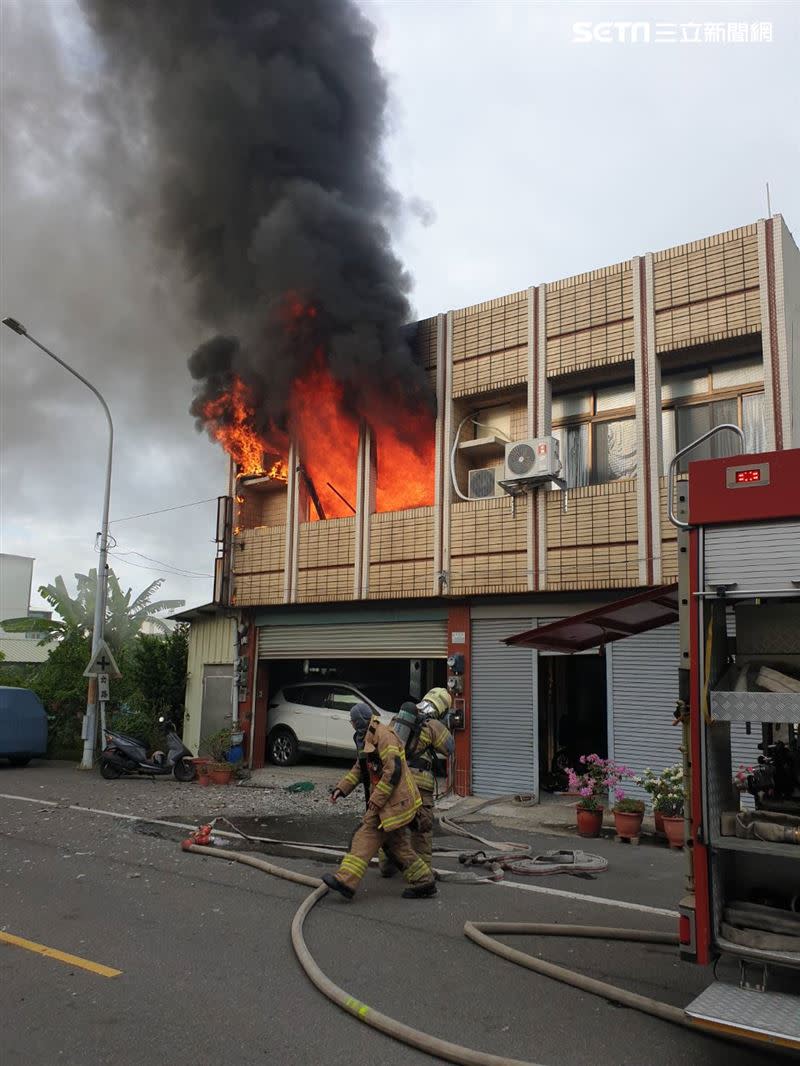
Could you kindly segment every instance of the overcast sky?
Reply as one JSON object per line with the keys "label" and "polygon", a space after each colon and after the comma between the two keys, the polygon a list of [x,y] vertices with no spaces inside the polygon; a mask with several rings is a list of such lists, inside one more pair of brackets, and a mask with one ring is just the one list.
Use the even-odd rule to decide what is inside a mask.
{"label": "overcast sky", "polygon": [[[397,248],[415,279],[414,304],[420,318],[751,222],[766,214],[765,181],[770,183],[773,206],[800,237],[799,45],[800,7],[795,2],[546,4],[489,0],[364,0],[361,6],[378,27],[377,51],[392,90],[392,127],[385,153],[398,191],[428,204],[428,224],[411,217],[396,235]],[[106,396],[116,424],[112,519],[217,497],[226,491],[227,464],[220,450],[196,431],[188,412],[192,391],[185,358],[205,334],[185,313],[185,290],[174,264],[155,258],[143,235],[108,210],[91,179],[93,119],[81,106],[81,86],[93,70],[93,44],[73,0],[2,0],[3,162],[0,207],[0,313],[17,317],[38,337],[89,377]],[[34,586],[96,565],[91,542],[99,524],[106,440],[103,414],[87,390],[25,341],[3,329],[0,338],[1,551],[35,556]],[[168,575],[160,595],[198,605],[211,599],[215,503],[114,524],[116,573],[136,591],[157,577]],[[648,22],[652,43],[577,43],[574,22]],[[735,43],[742,26],[765,40]]]}

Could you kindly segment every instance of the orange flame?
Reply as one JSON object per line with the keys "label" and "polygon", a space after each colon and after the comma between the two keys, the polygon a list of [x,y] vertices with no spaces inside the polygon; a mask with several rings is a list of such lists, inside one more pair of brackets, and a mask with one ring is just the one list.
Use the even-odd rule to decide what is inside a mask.
{"label": "orange flame", "polygon": [[[377,457],[376,509],[379,513],[433,505],[434,499],[435,444],[434,439],[434,424],[432,415],[421,415],[413,419],[414,445],[400,438],[392,425],[385,425],[376,429]],[[407,420],[414,418],[409,413],[401,411],[399,416]]]}
{"label": "orange flame", "polygon": [[[304,467],[312,482],[327,518],[351,517],[356,506],[356,484],[359,429],[357,420],[344,409],[342,386],[332,377],[321,355],[317,355],[307,373],[293,383],[290,404],[291,427],[298,444]],[[318,516],[312,503],[308,518],[315,521]]]}
{"label": "orange flame", "polygon": [[[306,372],[292,383],[288,406],[291,435],[297,443],[303,467],[311,481],[327,518],[351,517],[355,511],[359,429],[359,417],[348,409],[343,386],[333,376],[321,350],[317,350]],[[373,431],[376,442],[377,478],[375,507],[379,513],[431,505],[434,499],[434,423],[432,413],[412,411],[406,398],[379,396],[374,404]],[[236,376],[229,391],[205,405],[203,414],[217,440],[236,462],[238,476],[264,475],[285,483],[288,475],[288,438],[278,428],[270,431],[268,440],[255,430],[255,407],[249,388]],[[295,334],[303,320],[314,319],[318,311],[291,293],[282,310],[286,331]],[[307,516],[310,521],[319,517],[312,501]],[[267,467],[266,455],[275,460]]]}
{"label": "orange flame", "polygon": [[285,449],[272,447],[253,427],[254,408],[249,390],[241,379],[234,377],[229,391],[204,405],[203,415],[214,436],[233,459],[237,466],[237,477],[265,474],[269,477],[285,481],[288,473],[286,462],[278,457],[268,470],[265,465],[266,452],[273,456],[277,452]]}

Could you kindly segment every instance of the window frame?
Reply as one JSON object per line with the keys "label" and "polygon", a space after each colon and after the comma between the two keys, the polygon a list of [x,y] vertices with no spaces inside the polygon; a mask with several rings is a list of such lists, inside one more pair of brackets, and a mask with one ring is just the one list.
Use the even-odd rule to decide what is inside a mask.
{"label": "window frame", "polygon": [[[627,383],[620,382],[604,382],[588,389],[567,390],[553,398],[571,393],[589,393],[589,411],[582,414],[552,420],[551,425],[553,430],[582,425],[588,425],[588,439],[587,448],[590,461],[590,472],[595,471],[595,425],[631,419],[635,422],[636,414],[636,404],[607,409],[597,412],[597,393],[617,384],[621,387]],[[635,479],[635,473],[632,477],[624,477],[605,482],[596,482],[590,479],[588,485],[578,487],[588,487]]]}
{"label": "window frame", "polygon": [[[706,405],[719,401],[737,400],[737,426],[744,431],[743,416],[743,399],[744,395],[761,394],[765,392],[765,379],[763,375],[760,381],[747,383],[715,390],[713,386],[713,371],[725,366],[726,362],[742,360],[738,356],[736,360],[725,360],[709,364],[697,369],[695,376],[700,380],[705,370],[706,392],[676,398],[662,399],[661,406],[662,418],[665,411],[676,412],[678,408]],[[677,419],[673,414],[674,422],[673,431],[676,454],[679,449]],[[662,438],[661,463],[662,477],[668,465],[665,457]],[[761,360],[762,371],[764,371],[763,354]],[[670,376],[662,374],[662,390],[664,378]]]}

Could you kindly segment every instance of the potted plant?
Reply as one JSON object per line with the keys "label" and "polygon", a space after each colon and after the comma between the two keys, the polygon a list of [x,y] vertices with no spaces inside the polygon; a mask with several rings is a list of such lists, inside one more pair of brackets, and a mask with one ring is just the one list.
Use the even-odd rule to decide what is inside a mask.
{"label": "potted plant", "polygon": [[617,836],[624,838],[639,838],[645,809],[645,804],[643,800],[618,795],[613,811]]}
{"label": "potted plant", "polygon": [[655,830],[657,834],[665,835],[662,812],[658,809],[658,797],[667,790],[667,783],[662,774],[657,774],[649,767],[644,770],[643,776],[634,779],[634,783],[644,789],[651,798],[654,814]]}
{"label": "potted plant", "polygon": [[685,793],[682,766],[677,765],[663,771],[662,778],[664,785],[664,790],[660,792],[656,800],[656,810],[662,814],[664,829],[670,848],[682,849],[684,842],[684,817]]}
{"label": "potted plant", "polygon": [[219,785],[229,785],[234,772],[233,766],[225,761],[215,761],[210,764],[209,773],[211,783]]}
{"label": "potted plant", "polygon": [[601,831],[604,811],[603,800],[612,790],[619,799],[623,797],[618,785],[624,778],[630,776],[630,772],[625,767],[617,766],[611,759],[604,759],[595,753],[579,757],[579,769],[567,768],[567,774],[569,791],[580,797],[576,808],[578,835],[582,837],[598,837]]}
{"label": "potted plant", "polygon": [[190,760],[195,764],[197,772],[197,778],[198,784],[202,787],[207,787],[210,782],[209,768],[211,760],[202,756]]}

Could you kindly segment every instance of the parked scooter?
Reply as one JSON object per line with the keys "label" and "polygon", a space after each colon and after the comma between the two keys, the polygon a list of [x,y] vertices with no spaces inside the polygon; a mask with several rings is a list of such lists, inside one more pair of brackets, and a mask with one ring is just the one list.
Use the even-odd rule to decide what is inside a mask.
{"label": "parked scooter", "polygon": [[191,751],[184,745],[177,733],[174,723],[161,717],[157,720],[165,726],[167,737],[167,752],[155,751],[148,757],[147,746],[138,739],[122,733],[106,730],[105,735],[106,745],[100,756],[100,770],[103,777],[109,781],[125,775],[139,774],[149,776],[166,776],[173,773],[176,780],[187,783],[196,777],[196,768]]}

